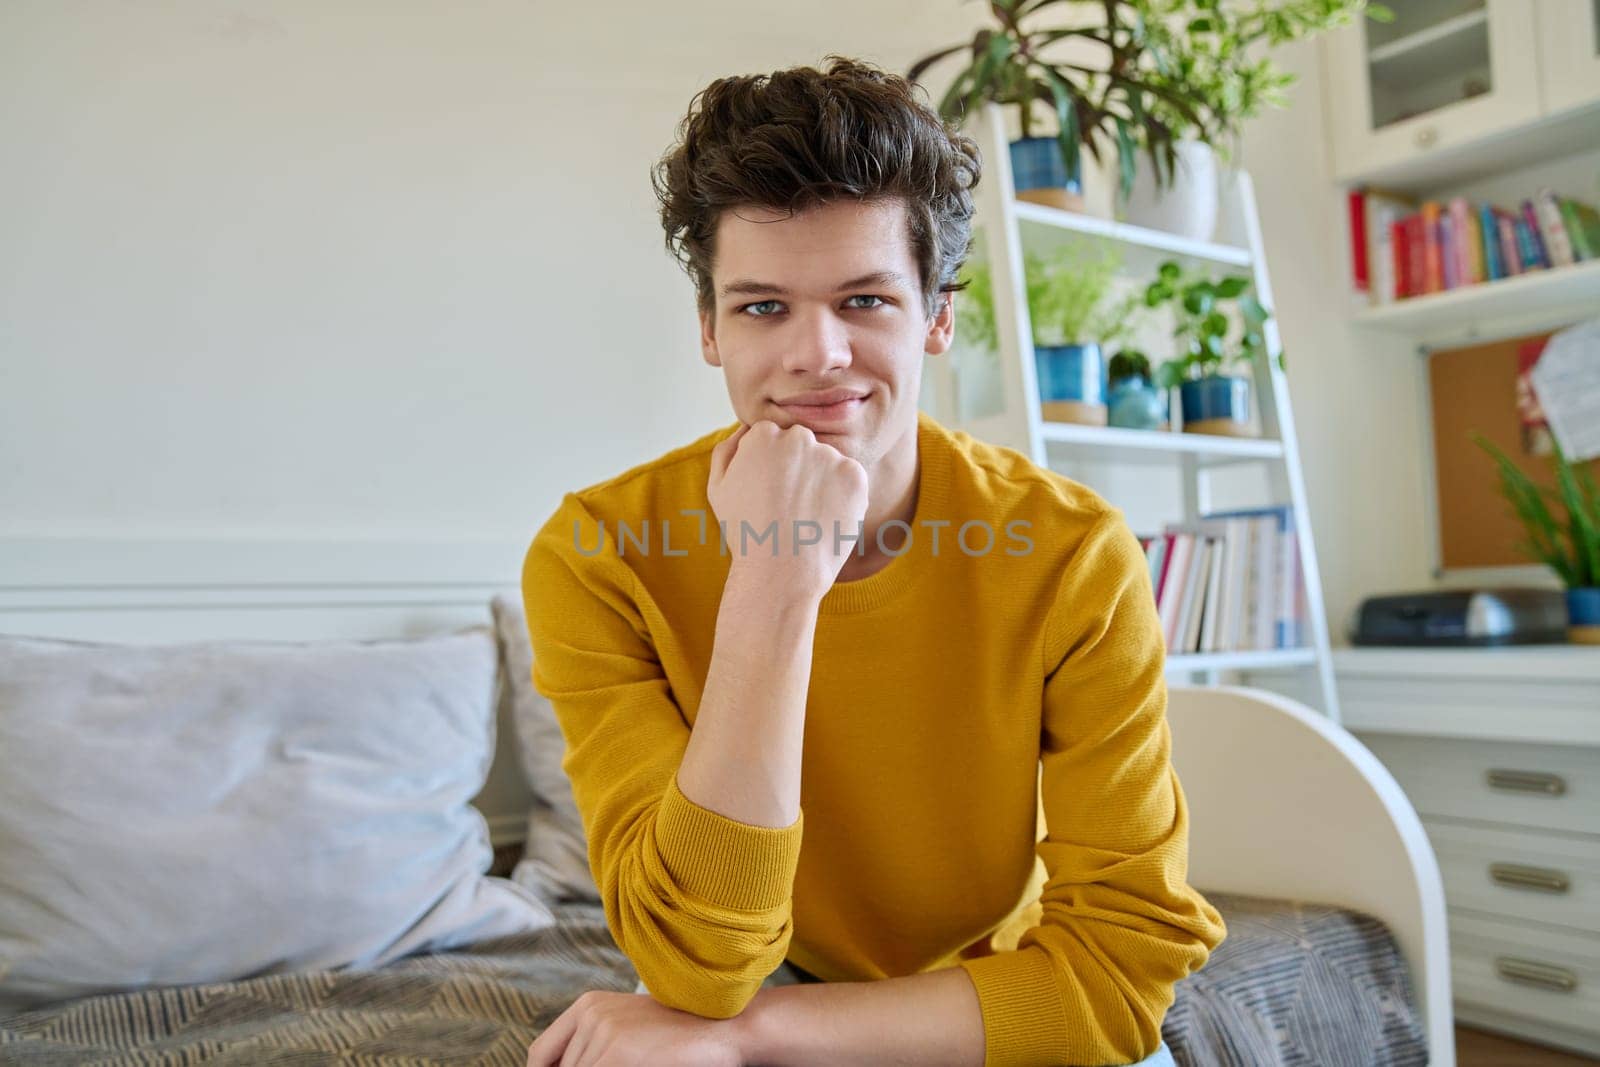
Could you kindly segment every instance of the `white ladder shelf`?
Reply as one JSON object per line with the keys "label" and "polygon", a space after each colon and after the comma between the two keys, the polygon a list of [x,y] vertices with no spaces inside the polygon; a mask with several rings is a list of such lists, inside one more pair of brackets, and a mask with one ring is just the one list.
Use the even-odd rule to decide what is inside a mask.
{"label": "white ladder shelf", "polygon": [[1260,414],[1261,438],[1239,438],[1046,422],[1040,411],[1031,324],[1025,298],[1024,248],[1044,250],[1062,241],[1084,240],[1116,243],[1127,271],[1153,280],[1158,263],[1172,258],[1191,265],[1250,271],[1258,300],[1275,311],[1249,174],[1239,171],[1222,205],[1222,227],[1243,238],[1241,244],[1213,243],[1026,202],[1013,198],[1008,136],[1000,106],[988,102],[970,126],[984,158],[985,172],[975,192],[975,225],[983,230],[993,285],[994,315],[1000,353],[1001,404],[998,415],[958,419],[949,381],[933,381],[934,417],[979,439],[1019,450],[1043,468],[1051,465],[1049,445],[1065,444],[1094,450],[1096,457],[1143,463],[1170,461],[1182,469],[1184,521],[1193,521],[1211,510],[1211,471],[1226,464],[1265,463],[1273,504],[1291,504],[1301,563],[1310,644],[1304,648],[1169,655],[1168,674],[1190,675],[1216,685],[1220,671],[1314,670],[1323,713],[1336,723],[1340,720],[1321,585],[1287,383],[1276,359],[1282,348],[1275,314],[1263,328],[1270,359],[1251,362],[1251,376]]}

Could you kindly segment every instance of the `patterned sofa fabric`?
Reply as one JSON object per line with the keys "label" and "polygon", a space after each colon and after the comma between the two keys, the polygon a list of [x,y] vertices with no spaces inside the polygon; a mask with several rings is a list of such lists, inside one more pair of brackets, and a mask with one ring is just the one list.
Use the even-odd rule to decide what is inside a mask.
{"label": "patterned sofa fabric", "polygon": [[[532,1039],[587,988],[632,992],[638,976],[610,938],[600,906],[581,902],[557,906],[557,925],[534,933],[483,941],[446,953],[413,956],[374,970],[323,971],[93,997],[0,1020],[0,1063],[44,1067],[82,1063],[176,1065],[197,1062],[231,1065],[332,1062],[523,1066]],[[1326,906],[1208,893],[1227,921],[1230,935],[1202,970],[1180,984],[1162,1030],[1177,1062],[1190,1067],[1420,1067],[1427,1062],[1425,1041],[1405,968],[1387,928],[1369,916]]]}

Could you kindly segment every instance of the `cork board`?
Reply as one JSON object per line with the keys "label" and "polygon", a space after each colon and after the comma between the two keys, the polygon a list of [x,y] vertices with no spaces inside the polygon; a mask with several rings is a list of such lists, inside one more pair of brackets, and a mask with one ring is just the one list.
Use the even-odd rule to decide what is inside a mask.
{"label": "cork board", "polygon": [[[1526,378],[1550,334],[1543,333],[1429,353],[1428,366],[1440,558],[1443,569],[1511,566],[1535,563],[1514,547],[1527,538],[1524,527],[1501,492],[1498,469],[1491,457],[1470,438],[1477,431],[1504,450],[1525,473],[1542,485],[1555,486],[1548,432]],[[1600,479],[1599,458],[1587,465],[1596,478]]]}

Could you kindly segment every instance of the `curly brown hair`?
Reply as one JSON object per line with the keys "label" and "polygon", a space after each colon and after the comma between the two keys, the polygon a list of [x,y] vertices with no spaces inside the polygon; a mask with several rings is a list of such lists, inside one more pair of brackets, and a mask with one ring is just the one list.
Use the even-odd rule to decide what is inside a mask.
{"label": "curly brown hair", "polygon": [[829,54],[825,71],[803,65],[766,74],[719,78],[696,95],[678,128],[678,139],[651,171],[668,249],[695,283],[699,309],[712,314],[716,304],[711,274],[717,225],[725,208],[752,205],[797,213],[836,199],[879,200],[900,198],[904,203],[928,318],[933,318],[944,294],[966,287],[954,279],[972,246],[973,191],[980,177],[981,161],[976,142],[949,127],[904,78],[859,60]]}

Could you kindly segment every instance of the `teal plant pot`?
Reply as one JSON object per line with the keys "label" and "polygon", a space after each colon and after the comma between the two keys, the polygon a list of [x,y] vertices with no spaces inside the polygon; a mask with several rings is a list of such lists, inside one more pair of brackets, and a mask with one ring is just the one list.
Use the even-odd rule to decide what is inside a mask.
{"label": "teal plant pot", "polygon": [[1035,347],[1035,359],[1042,416],[1048,421],[1072,422],[1093,425],[1106,425],[1104,381],[1105,367],[1100,346],[1096,343],[1062,345],[1039,345]]}
{"label": "teal plant pot", "polygon": [[1600,587],[1568,588],[1565,594],[1568,612],[1568,637],[1571,642],[1590,644],[1600,644]]}
{"label": "teal plant pot", "polygon": [[1146,379],[1136,376],[1122,379],[1111,385],[1107,395],[1108,424],[1115,427],[1143,430],[1166,430],[1169,419],[1166,394]]}
{"label": "teal plant pot", "polygon": [[1250,403],[1250,383],[1248,379],[1219,375],[1210,375],[1202,378],[1186,380],[1180,383],[1180,402],[1185,432],[1204,433],[1228,436],[1252,436],[1249,429]]}
{"label": "teal plant pot", "polygon": [[1082,192],[1080,179],[1068,175],[1058,140],[1054,137],[1029,137],[1010,142],[1009,147],[1014,193],[1049,191],[1060,190],[1065,196],[1076,197]]}

